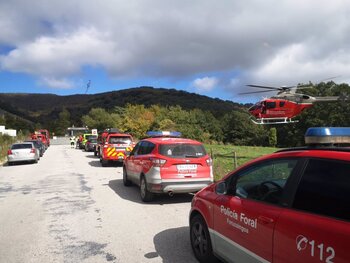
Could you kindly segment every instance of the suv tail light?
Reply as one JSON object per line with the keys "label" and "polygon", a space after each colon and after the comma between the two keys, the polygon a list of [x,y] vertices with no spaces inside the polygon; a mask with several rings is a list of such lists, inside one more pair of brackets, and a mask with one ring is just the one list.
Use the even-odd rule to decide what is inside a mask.
{"label": "suv tail light", "polygon": [[154,167],[160,167],[164,166],[164,165],[166,162],[166,160],[157,158],[150,158],[151,161]]}
{"label": "suv tail light", "polygon": [[206,159],[206,162],[208,166],[212,166],[213,164],[213,162],[211,158],[209,157],[210,158]]}
{"label": "suv tail light", "polygon": [[9,149],[7,153],[7,155],[12,155],[13,154],[11,149]]}
{"label": "suv tail light", "polygon": [[31,153],[35,153],[35,148],[32,148],[30,152]]}

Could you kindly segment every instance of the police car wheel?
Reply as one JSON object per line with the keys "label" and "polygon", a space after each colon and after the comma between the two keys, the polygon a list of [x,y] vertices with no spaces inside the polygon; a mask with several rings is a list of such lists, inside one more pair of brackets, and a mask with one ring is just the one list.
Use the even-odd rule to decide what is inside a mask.
{"label": "police car wheel", "polygon": [[196,215],[191,219],[190,224],[190,238],[192,249],[194,253],[195,256],[199,262],[204,263],[218,262],[213,253],[212,248],[211,241],[209,233],[208,228],[204,220],[201,215]]}
{"label": "police car wheel", "polygon": [[130,180],[128,180],[127,175],[126,169],[127,168],[123,167],[123,182],[124,186],[131,186],[131,184],[132,184]]}
{"label": "police car wheel", "polygon": [[147,188],[147,184],[146,180],[144,176],[142,176],[140,180],[140,195],[143,202],[149,202],[153,200],[153,193],[150,192]]}

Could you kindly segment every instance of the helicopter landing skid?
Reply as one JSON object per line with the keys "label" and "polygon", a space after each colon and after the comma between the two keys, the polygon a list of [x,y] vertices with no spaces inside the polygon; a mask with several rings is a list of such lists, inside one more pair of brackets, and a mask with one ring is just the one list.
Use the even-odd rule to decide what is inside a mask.
{"label": "helicopter landing skid", "polygon": [[253,123],[261,125],[284,124],[295,123],[300,121],[297,120],[293,120],[290,118],[262,118],[256,119],[252,117],[250,118]]}

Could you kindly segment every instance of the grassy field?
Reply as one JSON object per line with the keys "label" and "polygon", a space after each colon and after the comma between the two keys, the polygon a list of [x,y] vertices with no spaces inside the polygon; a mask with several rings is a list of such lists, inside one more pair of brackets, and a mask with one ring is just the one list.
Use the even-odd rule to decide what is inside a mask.
{"label": "grassy field", "polygon": [[5,161],[6,161],[7,153],[8,150],[12,143],[15,143],[16,141],[20,141],[25,139],[26,138],[23,134],[19,134],[17,137],[13,137],[6,135],[4,135],[0,134],[0,164]]}
{"label": "grassy field", "polygon": [[243,146],[225,145],[210,145],[206,144],[205,147],[208,153],[212,155],[213,159],[214,171],[215,181],[220,179],[229,172],[235,168],[234,153],[236,151],[237,168],[238,167],[250,160],[261,156],[267,154],[274,152],[278,150],[278,148],[262,147]]}

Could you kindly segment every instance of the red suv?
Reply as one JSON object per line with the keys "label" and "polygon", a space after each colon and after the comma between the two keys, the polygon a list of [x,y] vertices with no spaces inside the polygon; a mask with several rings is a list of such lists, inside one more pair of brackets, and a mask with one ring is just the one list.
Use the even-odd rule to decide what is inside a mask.
{"label": "red suv", "polygon": [[[197,259],[201,262],[213,262],[217,257],[227,262],[350,262],[349,246],[350,242],[350,148],[334,147],[345,142],[347,147],[350,142],[350,128],[310,128],[306,134],[306,140],[313,144],[307,147],[283,150],[254,160],[241,167],[229,174],[220,181],[205,188],[196,194],[193,199],[190,214],[190,237],[192,248]],[[315,145],[318,141],[323,145]]]}
{"label": "red suv", "polygon": [[123,175],[123,182],[125,186],[129,186],[133,183],[140,186],[140,191],[141,199],[145,202],[151,201],[155,193],[165,193],[172,195],[175,193],[185,193],[196,192],[213,182],[212,161],[210,157],[206,152],[202,143],[194,140],[179,138],[181,134],[176,132],[149,132],[148,134],[151,138],[144,139],[137,143],[135,147],[128,157],[124,160]]}

